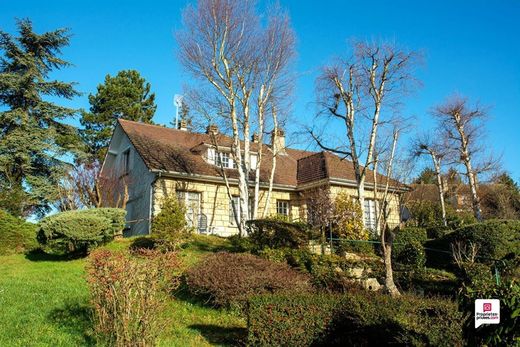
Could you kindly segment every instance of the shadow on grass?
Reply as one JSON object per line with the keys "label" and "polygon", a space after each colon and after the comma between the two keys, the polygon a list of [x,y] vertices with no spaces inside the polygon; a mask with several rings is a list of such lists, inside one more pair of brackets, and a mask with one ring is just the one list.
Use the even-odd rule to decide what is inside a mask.
{"label": "shadow on grass", "polygon": [[49,321],[58,327],[62,331],[67,333],[78,342],[78,345],[87,346],[95,346],[96,344],[93,334],[92,317],[92,310],[86,303],[82,303],[78,301],[67,301],[62,308],[54,309],[49,315]]}
{"label": "shadow on grass", "polygon": [[235,346],[244,346],[246,338],[247,330],[246,328],[238,327],[224,327],[216,325],[210,324],[196,324],[188,326],[190,328],[199,331],[202,336],[206,339],[208,343],[216,345]]}
{"label": "shadow on grass", "polygon": [[82,254],[71,254],[73,255],[65,254],[57,254],[47,253],[41,249],[35,249],[25,253],[25,257],[27,260],[34,261],[67,261],[84,258],[86,256]]}

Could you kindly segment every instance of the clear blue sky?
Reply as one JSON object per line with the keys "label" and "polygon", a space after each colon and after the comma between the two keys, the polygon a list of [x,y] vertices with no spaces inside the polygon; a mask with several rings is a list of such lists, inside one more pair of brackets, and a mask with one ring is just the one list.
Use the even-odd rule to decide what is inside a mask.
{"label": "clear blue sky", "polygon": [[[431,127],[432,123],[428,111],[455,91],[489,106],[491,116],[488,129],[488,142],[492,150],[503,155],[503,164],[516,181],[520,180],[520,25],[520,1],[382,1],[299,1],[279,0],[289,10],[298,39],[297,82],[297,95],[293,115],[302,123],[313,119],[314,81],[319,67],[328,61],[331,56],[345,52],[347,39],[352,38],[393,40],[409,48],[425,51],[426,62],[418,74],[424,85],[407,103],[407,114],[417,116],[419,128]],[[175,93],[180,93],[187,78],[176,58],[176,45],[173,34],[181,25],[181,9],[190,1],[28,1],[0,0],[0,28],[11,33],[15,30],[15,18],[30,18],[38,32],[64,27],[70,28],[73,34],[70,46],[64,50],[64,58],[76,65],[52,76],[68,81],[78,82],[78,89],[86,94],[66,104],[76,107],[88,108],[87,94],[94,91],[106,74],[114,74],[123,69],[137,69],[150,82],[157,98],[158,109],[154,121],[165,124],[172,120],[174,113],[172,98]]]}

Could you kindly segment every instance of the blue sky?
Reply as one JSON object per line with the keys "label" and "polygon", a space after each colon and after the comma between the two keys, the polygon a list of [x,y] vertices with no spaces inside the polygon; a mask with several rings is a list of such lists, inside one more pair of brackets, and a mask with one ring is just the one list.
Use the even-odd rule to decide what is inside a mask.
{"label": "blue sky", "polygon": [[[433,125],[428,111],[453,93],[459,93],[490,107],[487,141],[491,150],[502,155],[504,168],[510,172],[515,180],[520,180],[520,81],[520,1],[371,1],[369,7],[366,1],[297,1],[279,0],[289,10],[298,39],[298,57],[295,68],[298,77],[293,117],[301,123],[311,122],[314,115],[314,81],[320,66],[328,62],[332,56],[347,52],[347,40],[351,38],[392,40],[411,49],[424,51],[425,63],[417,75],[424,85],[406,103],[406,114],[417,117],[417,129],[424,129]],[[181,27],[181,11],[189,1],[22,1],[0,0],[0,28],[11,33],[15,30],[15,18],[30,17],[37,32],[69,27],[73,35],[70,46],[65,49],[63,57],[73,63],[74,67],[56,73],[52,77],[78,82],[78,89],[86,94],[66,103],[73,107],[88,108],[87,94],[94,91],[106,74],[114,74],[123,69],[137,69],[151,83],[157,99],[158,108],[154,121],[166,124],[172,120],[175,112],[172,102],[173,94],[182,92],[182,85],[188,80],[176,58],[176,45],[173,33]]]}

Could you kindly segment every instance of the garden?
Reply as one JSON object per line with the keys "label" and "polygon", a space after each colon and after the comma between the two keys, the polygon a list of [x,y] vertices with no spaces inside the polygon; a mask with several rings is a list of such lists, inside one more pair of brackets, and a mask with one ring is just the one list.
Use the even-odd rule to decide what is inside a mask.
{"label": "garden", "polygon": [[[1,323],[0,344],[4,346],[52,345],[57,346],[82,345],[141,346],[202,345],[299,346],[370,345],[462,346],[467,345],[513,345],[518,342],[520,303],[519,270],[520,222],[512,220],[490,220],[478,223],[455,214],[451,215],[449,226],[434,225],[436,218],[415,219],[392,231],[394,276],[400,295],[389,295],[382,286],[367,286],[366,283],[384,283],[385,270],[377,240],[353,240],[339,235],[326,239],[327,247],[309,247],[321,243],[321,234],[306,224],[275,218],[248,221],[248,237],[225,237],[194,235],[184,220],[183,205],[170,198],[152,224],[152,237],[117,238],[124,226],[125,210],[105,208],[65,212],[46,217],[37,224],[27,223],[4,212],[0,218],[1,256],[0,283]],[[473,299],[486,297],[501,298],[501,324],[473,328]]]}

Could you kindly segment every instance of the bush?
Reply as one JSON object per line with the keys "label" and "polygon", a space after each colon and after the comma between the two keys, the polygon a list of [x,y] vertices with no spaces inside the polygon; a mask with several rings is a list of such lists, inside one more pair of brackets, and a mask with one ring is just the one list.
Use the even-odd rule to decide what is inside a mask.
{"label": "bush", "polygon": [[[518,282],[514,280],[507,280],[498,285],[491,282],[486,285],[480,285],[477,287],[472,287],[464,286],[461,292],[460,301],[461,306],[468,314],[465,321],[464,326],[465,335],[469,345],[482,346],[482,345],[509,346],[513,346],[518,344],[520,337],[520,286]],[[500,299],[500,324],[496,325],[483,325],[476,329],[474,326],[474,304],[476,299],[481,299],[484,298],[496,298]]]}
{"label": "bush", "polygon": [[454,230],[450,227],[442,225],[438,225],[438,226],[427,227],[426,229],[427,233],[427,238],[430,239],[438,239],[443,237],[449,233],[453,231]]}
{"label": "bush", "polygon": [[271,293],[283,291],[307,291],[311,289],[308,276],[290,268],[287,264],[275,263],[250,254],[241,254],[221,252],[208,256],[186,272],[186,281],[189,289],[193,294],[204,297],[216,306],[240,306],[251,294]]}
{"label": "bush", "polygon": [[395,261],[404,265],[407,265],[417,269],[424,267],[426,260],[423,244],[427,239],[427,234],[426,229],[417,227],[406,227],[396,232],[396,235],[394,240],[392,254]]}
{"label": "bush", "polygon": [[492,263],[492,259],[501,259],[510,254],[520,254],[520,221],[514,220],[491,220],[470,225],[463,227],[448,235],[448,239],[452,244],[456,242],[466,245],[475,244],[478,248],[480,257],[477,260],[484,263]]}
{"label": "bush", "polygon": [[112,232],[114,236],[121,235],[126,223],[125,219],[126,215],[126,210],[119,208],[92,208],[94,209],[80,210],[77,212],[89,215],[98,216],[109,220],[112,228]]}
{"label": "bush", "polygon": [[169,292],[175,288],[178,282],[175,274],[178,269],[179,265],[175,254],[149,250],[141,250],[138,257],[133,257],[127,253],[104,250],[97,250],[90,255],[87,268],[91,302],[94,309],[94,326],[96,335],[101,344],[112,346],[150,346],[155,345],[156,338],[162,330],[167,325],[160,313],[164,306]]}
{"label": "bush", "polygon": [[[411,224],[415,226],[429,228],[443,226],[442,217],[442,212],[440,204],[435,202],[423,200],[421,201],[414,201],[409,204],[409,209],[413,219],[406,223]],[[459,228],[465,225],[471,224],[476,222],[475,217],[470,213],[455,211],[450,205],[446,205],[446,218],[448,226],[451,229]]]}
{"label": "bush", "polygon": [[242,237],[238,235],[233,235],[227,238],[230,244],[231,244],[231,248],[233,252],[242,253],[248,253],[254,250],[256,248],[255,247],[253,243],[249,237]]}
{"label": "bush", "polygon": [[368,231],[364,226],[362,216],[361,207],[358,201],[354,199],[348,194],[343,191],[336,196],[334,203],[334,214],[335,234],[340,238],[344,238],[356,240],[366,240],[370,237]]}
{"label": "bush", "polygon": [[161,206],[161,209],[158,215],[153,218],[152,223],[152,237],[153,237],[159,240],[168,248],[173,248],[189,236],[191,230],[188,227],[187,222],[185,217],[186,213],[185,207],[178,200],[176,196],[170,196],[165,198]]}
{"label": "bush", "polygon": [[298,222],[290,222],[274,218],[266,219],[252,220],[247,222],[248,231],[248,235],[251,241],[257,250],[260,250],[267,247],[272,248],[281,248],[285,247],[294,248],[300,248],[308,246],[309,234],[308,226],[304,223]]}
{"label": "bush", "polygon": [[[277,262],[281,262],[286,263],[292,267],[308,273],[311,277],[311,281],[314,287],[326,292],[337,293],[344,293],[357,285],[353,281],[346,276],[346,272],[353,264],[349,263],[343,258],[336,255],[321,255],[315,254],[306,249],[291,249],[287,248],[275,249],[266,248],[259,253],[262,258]],[[372,264],[368,267],[373,268],[375,264]],[[362,264],[363,267],[368,264]]]}
{"label": "bush", "polygon": [[458,311],[455,303],[445,299],[426,299],[408,295],[396,298],[384,294],[355,290],[341,296],[320,294],[296,294],[264,295],[251,298],[248,303],[248,341],[249,345],[270,346],[302,346],[391,345],[413,345],[458,346],[462,345],[462,314]]}
{"label": "bush", "polygon": [[41,245],[47,247],[53,251],[68,253],[75,253],[86,254],[93,248],[97,246],[108,242],[113,239],[115,233],[119,233],[122,229],[125,223],[124,219],[126,211],[118,209],[93,209],[91,210],[82,210],[62,212],[42,219],[39,224],[37,238]]}
{"label": "bush", "polygon": [[14,253],[18,253],[31,250],[37,247],[36,234],[36,225],[25,221],[19,218],[15,217],[0,209],[0,255],[6,255]]}
{"label": "bush", "polygon": [[334,310],[341,301],[340,296],[323,294],[283,294],[281,295],[262,295],[252,297],[248,302],[247,309],[248,333],[247,344],[254,346],[309,346],[322,340],[333,317]]}

